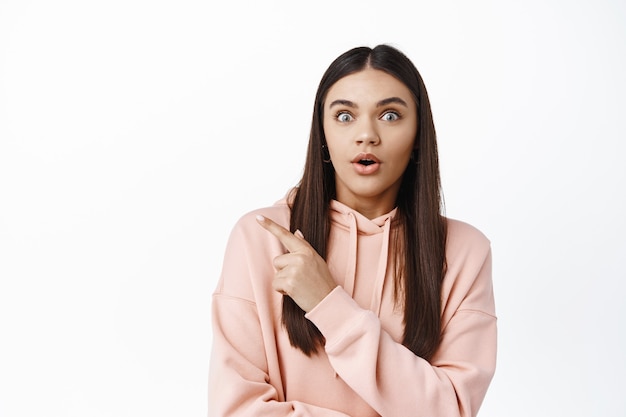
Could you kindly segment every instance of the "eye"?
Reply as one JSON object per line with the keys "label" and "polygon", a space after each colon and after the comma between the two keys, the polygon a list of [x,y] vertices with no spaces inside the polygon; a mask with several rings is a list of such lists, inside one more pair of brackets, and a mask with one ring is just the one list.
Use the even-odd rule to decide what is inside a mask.
{"label": "eye", "polygon": [[349,122],[353,120],[353,116],[349,113],[344,111],[337,113],[336,117],[338,121],[344,123]]}
{"label": "eye", "polygon": [[383,114],[381,118],[385,121],[389,121],[389,122],[398,120],[400,117],[400,116],[397,112],[393,111],[388,111]]}

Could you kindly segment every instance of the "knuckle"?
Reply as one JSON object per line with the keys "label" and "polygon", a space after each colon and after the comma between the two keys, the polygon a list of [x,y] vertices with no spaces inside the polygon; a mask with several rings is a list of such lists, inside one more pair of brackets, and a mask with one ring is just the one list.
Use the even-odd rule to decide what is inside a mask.
{"label": "knuckle", "polygon": [[304,265],[306,262],[306,257],[305,255],[301,253],[296,253],[298,254],[294,254],[294,263],[300,266]]}
{"label": "knuckle", "polygon": [[280,261],[279,257],[275,257],[272,261],[273,266],[277,269],[279,269]]}
{"label": "knuckle", "polygon": [[296,279],[292,276],[288,276],[290,277],[285,278],[283,284],[283,288],[289,293],[293,293],[294,288],[296,288]]}

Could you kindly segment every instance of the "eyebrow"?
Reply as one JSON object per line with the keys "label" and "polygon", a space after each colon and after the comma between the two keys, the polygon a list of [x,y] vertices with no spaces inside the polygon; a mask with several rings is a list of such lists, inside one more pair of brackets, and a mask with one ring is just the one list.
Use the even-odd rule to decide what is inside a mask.
{"label": "eyebrow", "polygon": [[329,106],[329,108],[332,108],[334,106],[340,105],[354,108],[358,108],[358,106],[354,103],[352,101],[343,99],[337,99],[339,100],[334,100]]}
{"label": "eyebrow", "polygon": [[380,101],[377,103],[377,107],[379,107],[387,105],[393,103],[399,104],[405,106],[403,107],[408,107],[407,103],[402,99],[398,97],[389,97],[391,98],[384,99]]}
{"label": "eyebrow", "polygon": [[[386,106],[387,105],[393,103],[399,104],[408,107],[407,103],[402,99],[398,97],[391,97],[381,100],[376,103],[376,107]],[[354,108],[358,108],[358,105],[353,102],[349,100],[342,99],[338,99],[329,104],[329,109],[337,105],[341,105]]]}

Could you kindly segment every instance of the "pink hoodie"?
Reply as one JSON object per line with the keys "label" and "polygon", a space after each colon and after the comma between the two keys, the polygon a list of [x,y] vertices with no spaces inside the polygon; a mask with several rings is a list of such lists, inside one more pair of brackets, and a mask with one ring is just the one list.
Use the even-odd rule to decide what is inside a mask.
{"label": "pink hoodie", "polygon": [[476,416],[494,372],[496,356],[496,321],[491,276],[491,253],[489,241],[471,225],[448,219],[447,268],[442,291],[442,338],[440,346],[430,362],[417,356],[401,344],[403,329],[403,312],[394,303],[392,269],[388,261],[389,237],[393,212],[372,220],[336,201],[331,202],[332,223],[327,260],[330,271],[339,286],[305,316],[319,328],[326,340],[325,350],[310,358],[290,345],[287,334],[280,322],[282,296],[273,290],[271,284],[274,275],[273,258],[285,252],[279,241],[256,222],[255,215],[261,214],[288,228],[290,211],[284,199],[273,206],[244,215],[233,229],[226,251],[222,273],[212,301],[213,341],[209,380],[209,416],[280,417],[284,416],[435,417]]}

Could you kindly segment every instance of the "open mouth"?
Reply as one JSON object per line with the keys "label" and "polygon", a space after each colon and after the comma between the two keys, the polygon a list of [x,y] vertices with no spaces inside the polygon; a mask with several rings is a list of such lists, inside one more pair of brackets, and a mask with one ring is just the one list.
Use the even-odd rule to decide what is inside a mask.
{"label": "open mouth", "polygon": [[375,154],[362,152],[354,156],[351,162],[356,170],[360,175],[371,174],[377,172],[381,164],[381,162]]}
{"label": "open mouth", "polygon": [[373,164],[377,162],[371,159],[362,159],[357,162],[360,164],[366,166],[372,165]]}

